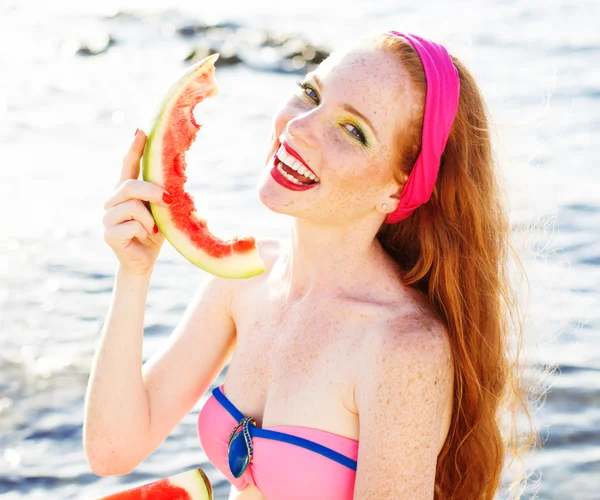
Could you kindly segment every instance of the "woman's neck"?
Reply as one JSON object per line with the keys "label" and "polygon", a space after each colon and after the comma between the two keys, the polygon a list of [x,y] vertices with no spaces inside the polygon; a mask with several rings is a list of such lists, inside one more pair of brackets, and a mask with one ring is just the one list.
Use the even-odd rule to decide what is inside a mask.
{"label": "woman's neck", "polygon": [[367,221],[349,226],[327,226],[296,218],[292,224],[290,241],[286,246],[279,263],[279,276],[285,288],[284,292],[287,299],[297,301],[315,294],[337,295],[356,292],[374,287],[385,275],[391,260],[375,236],[377,228]]}

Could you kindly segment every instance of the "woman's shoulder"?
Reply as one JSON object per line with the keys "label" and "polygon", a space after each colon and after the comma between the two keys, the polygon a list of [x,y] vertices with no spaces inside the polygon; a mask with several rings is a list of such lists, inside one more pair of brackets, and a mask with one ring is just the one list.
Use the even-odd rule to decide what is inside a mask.
{"label": "woman's shoulder", "polygon": [[218,290],[226,290],[229,315],[233,318],[237,316],[235,312],[240,305],[244,305],[247,301],[249,297],[255,296],[258,288],[266,282],[283,248],[283,242],[275,238],[260,238],[256,237],[256,247],[265,269],[263,273],[244,279],[239,279],[223,278],[215,276],[211,276],[208,281],[213,283],[214,288]]}
{"label": "woman's shoulder", "polygon": [[265,268],[264,272],[253,277],[242,279],[235,279],[214,275],[210,275],[207,282],[215,287],[226,288],[232,290],[236,290],[241,285],[249,284],[264,280],[264,276],[268,276],[283,248],[283,241],[273,238],[256,238],[256,247],[260,257],[263,262]]}
{"label": "woman's shoulder", "polygon": [[436,373],[450,378],[453,371],[451,339],[447,328],[443,321],[421,292],[411,289],[402,302],[397,302],[393,308],[390,304],[373,324],[371,329],[365,337],[360,349],[362,362],[358,364],[359,368],[357,375],[359,380],[373,373],[380,373],[383,377],[391,365],[400,370],[393,375],[398,378],[400,373],[409,374],[419,369],[430,370],[432,366],[436,366]]}
{"label": "woman's shoulder", "polygon": [[277,260],[283,251],[284,245],[283,241],[275,238],[257,237],[256,240],[256,246],[260,257],[264,265],[265,271],[262,273],[252,277],[244,279],[228,280],[233,282],[233,286],[236,291],[249,289],[265,282],[268,278]]}
{"label": "woman's shoulder", "polygon": [[430,342],[441,344],[447,350],[449,346],[448,333],[445,324],[428,299],[422,292],[413,288],[403,286],[395,298],[379,309],[378,320],[373,323],[373,330],[365,339],[369,344],[367,349],[380,350],[388,350],[391,346],[395,346],[401,350],[407,349],[410,345],[421,346],[426,345]]}

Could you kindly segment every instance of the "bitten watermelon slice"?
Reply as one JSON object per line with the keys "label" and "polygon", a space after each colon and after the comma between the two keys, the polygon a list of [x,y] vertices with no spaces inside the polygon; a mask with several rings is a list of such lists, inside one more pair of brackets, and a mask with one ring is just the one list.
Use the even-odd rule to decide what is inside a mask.
{"label": "bitten watermelon slice", "polygon": [[98,500],[213,500],[212,486],[208,478],[202,469],[198,468],[175,475],[131,489],[107,496],[96,499]]}
{"label": "bitten watermelon slice", "polygon": [[172,205],[165,207],[150,203],[150,208],[156,224],[173,247],[192,263],[212,274],[228,278],[248,278],[264,272],[264,263],[260,258],[254,237],[237,237],[227,240],[219,239],[208,230],[206,221],[198,216],[192,197],[184,190],[186,162],[185,155],[194,141],[199,128],[192,110],[201,101],[218,93],[214,64],[220,54],[215,53],[191,66],[168,90],[151,125],[142,162],[144,180],[163,186],[173,199]]}

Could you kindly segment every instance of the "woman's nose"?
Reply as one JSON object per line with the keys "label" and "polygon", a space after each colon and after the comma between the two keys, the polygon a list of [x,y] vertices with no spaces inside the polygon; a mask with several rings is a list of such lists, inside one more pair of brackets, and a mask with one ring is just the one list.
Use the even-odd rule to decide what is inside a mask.
{"label": "woman's nose", "polygon": [[318,116],[315,109],[306,112],[297,114],[289,118],[286,124],[285,129],[289,137],[293,138],[309,147],[314,147],[316,144],[316,138],[318,137],[319,121]]}

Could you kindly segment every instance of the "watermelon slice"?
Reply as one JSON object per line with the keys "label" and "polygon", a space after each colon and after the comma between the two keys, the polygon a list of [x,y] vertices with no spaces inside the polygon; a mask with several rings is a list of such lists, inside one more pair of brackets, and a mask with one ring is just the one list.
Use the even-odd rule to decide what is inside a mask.
{"label": "watermelon slice", "polygon": [[212,274],[228,278],[248,278],[264,272],[264,263],[260,258],[254,237],[236,237],[226,240],[220,239],[208,230],[207,221],[199,217],[192,198],[184,189],[186,162],[185,155],[194,141],[200,126],[196,121],[193,112],[194,107],[206,98],[218,94],[214,64],[220,54],[214,53],[188,68],[168,90],[151,125],[142,162],[144,180],[161,185],[173,197],[173,202],[167,207],[149,203],[155,222],[171,245],[190,262]]}
{"label": "watermelon slice", "polygon": [[213,495],[212,487],[208,478],[202,469],[197,468],[134,488],[110,495],[99,498],[96,500],[213,500]]}

